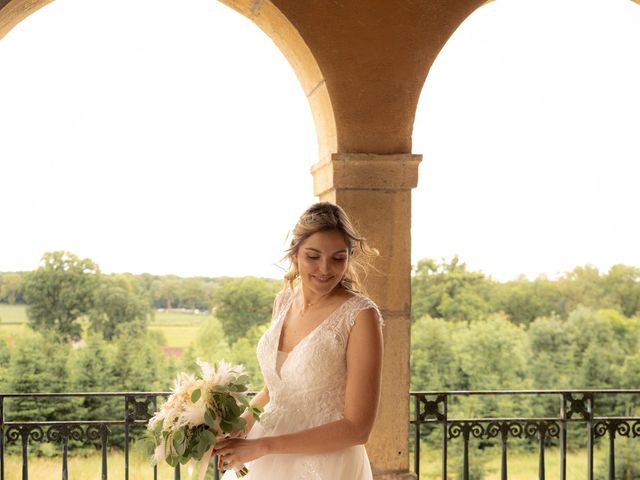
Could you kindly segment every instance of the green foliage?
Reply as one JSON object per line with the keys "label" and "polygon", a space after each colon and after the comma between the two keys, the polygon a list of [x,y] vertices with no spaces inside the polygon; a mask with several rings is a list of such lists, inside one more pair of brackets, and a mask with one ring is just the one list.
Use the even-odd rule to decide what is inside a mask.
{"label": "green foliage", "polygon": [[171,275],[167,276],[164,276],[154,282],[153,287],[153,295],[154,301],[161,302],[162,306],[168,310],[172,308],[176,305],[176,299],[178,298],[180,285],[180,279],[176,276]]}
{"label": "green foliage", "polygon": [[162,355],[160,348],[162,341],[160,337],[151,333],[139,335],[124,330],[115,339],[113,343],[115,352],[110,374],[114,390],[121,391],[160,391],[168,389],[173,379],[167,377],[167,359]]}
{"label": "green foliage", "polygon": [[231,346],[229,359],[231,363],[244,365],[252,386],[255,391],[261,388],[263,380],[256,354],[256,347],[259,340],[270,325],[267,323],[259,325],[253,325],[249,330],[245,336],[241,337]]}
{"label": "green foliage", "polygon": [[0,273],[0,303],[6,303],[12,305],[18,303],[24,303],[23,278],[23,274],[18,272],[9,272],[5,273]]}
{"label": "green foliage", "polygon": [[[98,335],[90,335],[85,347],[74,350],[70,359],[70,373],[73,390],[81,392],[105,392],[113,389],[113,380],[111,376],[111,366],[114,355],[113,348]],[[81,400],[78,413],[86,420],[98,420],[118,417],[118,411],[122,411],[122,405],[117,405],[118,399],[96,398],[88,397]]]}
{"label": "green foliage", "polygon": [[481,273],[467,271],[466,264],[459,261],[457,255],[448,264],[444,260],[439,264],[430,259],[424,259],[419,261],[412,279],[412,320],[428,315],[433,318],[445,318],[453,320],[473,320],[481,318],[491,311],[488,300],[491,287],[491,282]]}
{"label": "green foliage", "polygon": [[154,304],[157,308],[172,309],[177,308],[204,311],[210,310],[214,295],[215,290],[220,287],[223,279],[219,278],[203,278],[199,277],[181,278],[174,275],[155,277],[146,274],[138,276],[139,281],[143,284],[146,291],[152,298]]}
{"label": "green foliage", "polygon": [[571,312],[580,306],[583,306],[595,309],[602,308],[607,308],[613,306],[610,299],[607,295],[604,279],[600,274],[597,268],[590,265],[580,267],[576,267],[573,271],[566,273],[558,279],[557,284],[565,302],[565,312]]}
{"label": "green foliage", "polygon": [[9,364],[11,356],[8,345],[4,340],[0,339],[0,391],[5,391],[8,389],[4,384],[6,380],[9,369]]}
{"label": "green foliage", "polygon": [[110,340],[114,338],[119,330],[126,329],[133,334],[143,334],[145,330],[152,311],[150,299],[144,297],[136,286],[133,280],[123,276],[112,276],[102,278],[94,293],[93,307],[89,313],[89,319],[92,330],[101,333],[105,339]]}
{"label": "green foliage", "polygon": [[426,316],[413,323],[411,331],[412,338],[411,359],[411,389],[416,390],[444,390],[456,388],[459,369],[458,360],[453,348],[456,336],[456,331],[465,328],[461,325],[449,323],[442,319],[436,319]]}
{"label": "green foliage", "polygon": [[610,300],[613,307],[627,317],[632,317],[640,311],[640,268],[621,265],[614,265],[603,280],[605,290]]}
{"label": "green foliage", "polygon": [[[70,346],[53,342],[40,334],[32,333],[18,339],[15,349],[12,353],[7,377],[5,383],[7,391],[31,393],[40,392],[62,392],[70,390],[69,376],[67,375]],[[66,398],[54,399],[30,398],[14,398],[7,401],[6,412],[13,411],[12,420],[63,420],[69,418],[75,411],[75,403],[73,399]]]}
{"label": "green foliage", "polygon": [[48,332],[59,335],[63,339],[79,339],[81,335],[80,317],[89,312],[92,306],[93,292],[96,287],[100,273],[98,266],[89,259],[81,259],[71,253],[58,251],[45,253],[38,269],[26,275],[24,287],[26,300],[29,305],[28,312],[31,325],[35,330]]}
{"label": "green foliage", "polygon": [[270,319],[274,297],[281,284],[277,282],[253,277],[244,277],[227,281],[216,293],[214,300],[216,318],[220,319],[225,333],[230,343],[234,343],[248,332],[251,326],[265,323]]}
{"label": "green foliage", "polygon": [[503,311],[513,323],[528,325],[537,318],[549,316],[555,314],[564,315],[565,302],[555,283],[542,277],[530,282],[523,278],[501,284],[494,285],[492,302],[495,311]]}

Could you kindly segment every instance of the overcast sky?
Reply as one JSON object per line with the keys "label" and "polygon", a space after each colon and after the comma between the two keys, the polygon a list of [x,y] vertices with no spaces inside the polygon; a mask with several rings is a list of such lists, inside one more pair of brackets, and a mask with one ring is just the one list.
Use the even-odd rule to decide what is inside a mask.
{"label": "overcast sky", "polygon": [[[291,67],[269,38],[247,19],[214,0],[183,0],[179,6],[166,0],[57,0],[27,18],[0,41],[0,198],[2,225],[0,236],[0,271],[32,270],[46,250],[68,250],[97,262],[104,271],[189,275],[281,275],[274,265],[281,258],[287,233],[300,213],[314,200],[309,169],[317,159],[316,136],[308,103]],[[413,259],[459,256],[471,266],[504,281],[519,275],[552,275],[590,262],[605,271],[615,262],[640,266],[640,181],[640,7],[629,0],[498,0],[479,9],[455,33],[434,63],[420,100],[415,124],[413,151],[424,155],[413,207]]]}

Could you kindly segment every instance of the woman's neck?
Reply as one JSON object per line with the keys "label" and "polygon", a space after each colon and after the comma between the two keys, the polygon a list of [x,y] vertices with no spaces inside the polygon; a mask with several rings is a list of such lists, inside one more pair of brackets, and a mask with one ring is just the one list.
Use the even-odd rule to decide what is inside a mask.
{"label": "woman's neck", "polygon": [[301,307],[303,311],[308,309],[319,305],[332,296],[336,289],[336,287],[327,293],[323,294],[318,294],[314,292],[306,290],[303,285],[301,289],[301,297],[302,303]]}

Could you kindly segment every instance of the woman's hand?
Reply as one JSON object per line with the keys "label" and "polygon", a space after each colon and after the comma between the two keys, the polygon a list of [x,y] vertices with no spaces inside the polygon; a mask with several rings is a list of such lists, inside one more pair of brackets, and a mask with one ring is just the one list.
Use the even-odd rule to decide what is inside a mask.
{"label": "woman's hand", "polygon": [[263,438],[253,439],[248,440],[240,438],[226,438],[217,443],[214,449],[214,453],[218,455],[218,469],[223,469],[228,470],[240,467],[249,462],[263,456],[268,452]]}

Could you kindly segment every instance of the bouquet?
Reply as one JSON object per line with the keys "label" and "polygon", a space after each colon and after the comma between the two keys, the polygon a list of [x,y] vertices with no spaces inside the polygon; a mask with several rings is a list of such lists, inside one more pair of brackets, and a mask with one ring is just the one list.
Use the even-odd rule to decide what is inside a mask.
{"label": "bouquet", "polygon": [[[190,472],[198,461],[200,462],[200,479],[204,478],[217,437],[241,432],[246,427],[246,421],[240,416],[246,408],[257,420],[261,412],[259,407],[250,406],[247,393],[249,377],[244,374],[244,367],[239,365],[233,366],[221,360],[215,369],[208,363],[197,359],[196,363],[201,367],[201,376],[185,373],[179,373],[175,381],[172,393],[156,414],[149,420],[148,428],[154,440],[155,448],[152,461],[156,465],[164,460],[173,468],[179,463],[183,464],[190,463]],[[244,465],[236,474],[241,477],[249,473]]]}

